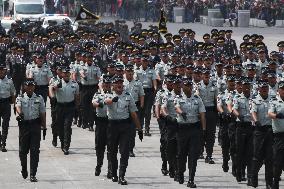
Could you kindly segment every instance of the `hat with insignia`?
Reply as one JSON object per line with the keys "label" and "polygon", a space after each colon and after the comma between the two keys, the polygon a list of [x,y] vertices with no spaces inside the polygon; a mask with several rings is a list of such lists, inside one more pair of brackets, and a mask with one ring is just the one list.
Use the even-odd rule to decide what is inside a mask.
{"label": "hat with insignia", "polygon": [[242,64],[235,64],[233,67],[235,71],[238,71],[243,69]]}
{"label": "hat with insignia", "polygon": [[63,73],[67,73],[70,72],[70,67],[68,66],[62,66],[61,70]]}
{"label": "hat with insignia", "polygon": [[256,69],[256,65],[254,64],[247,64],[246,67],[247,70],[255,70]]}
{"label": "hat with insignia", "polygon": [[278,84],[278,88],[284,88],[284,81],[280,81]]}
{"label": "hat with insignia", "polygon": [[207,33],[203,35],[203,39],[209,39],[210,38],[210,34]]}
{"label": "hat with insignia", "polygon": [[1,62],[0,65],[0,69],[7,69],[6,64],[3,62]]}
{"label": "hat with insignia", "polygon": [[284,47],[284,41],[280,41],[277,45],[279,47]]}
{"label": "hat with insignia", "polygon": [[235,81],[235,76],[233,75],[228,75],[226,79],[228,81]]}
{"label": "hat with insignia", "polygon": [[112,83],[112,77],[114,76],[110,75],[106,74],[107,75],[103,75],[103,83]]}
{"label": "hat with insignia", "polygon": [[36,83],[33,78],[27,78],[24,83],[24,84],[28,86],[35,85],[36,85]]}
{"label": "hat with insignia", "polygon": [[180,83],[182,82],[182,77],[177,75],[173,77],[173,83],[177,83],[175,84]]}
{"label": "hat with insignia", "polygon": [[249,40],[250,39],[250,35],[247,34],[243,36],[243,40]]}
{"label": "hat with insignia", "polygon": [[218,34],[218,30],[215,28],[211,30],[211,34]]}
{"label": "hat with insignia", "polygon": [[134,69],[134,65],[129,63],[125,66],[125,70],[128,71],[133,71]]}
{"label": "hat with insignia", "polygon": [[113,83],[120,82],[124,82],[123,76],[115,75],[114,77],[113,75],[112,82]]}
{"label": "hat with insignia", "polygon": [[247,77],[243,77],[242,80],[242,84],[251,84],[251,82],[249,78]]}
{"label": "hat with insignia", "polygon": [[259,80],[258,83],[258,87],[260,88],[264,87],[268,87],[268,82],[265,80]]}
{"label": "hat with insignia", "polygon": [[115,64],[115,69],[118,71],[123,71],[124,69],[124,65],[122,63],[118,62]]}
{"label": "hat with insignia", "polygon": [[182,81],[184,85],[191,85],[189,86],[193,85],[192,79],[188,78],[183,78]]}

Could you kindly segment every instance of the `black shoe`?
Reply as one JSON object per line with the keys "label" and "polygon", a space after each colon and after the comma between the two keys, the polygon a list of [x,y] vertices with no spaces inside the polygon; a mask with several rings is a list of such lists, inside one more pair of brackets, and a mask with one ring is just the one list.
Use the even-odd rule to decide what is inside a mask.
{"label": "black shoe", "polygon": [[199,159],[204,159],[204,158],[203,154],[200,154]]}
{"label": "black shoe", "polygon": [[107,177],[108,179],[112,179],[112,175],[110,171],[107,172]]}
{"label": "black shoe", "polygon": [[162,168],[161,171],[164,176],[168,175],[169,171],[168,172],[167,168]]}
{"label": "black shoe", "polygon": [[222,166],[224,172],[228,172],[229,170],[229,168],[228,163],[224,163]]}
{"label": "black shoe", "polygon": [[7,150],[5,146],[6,145],[2,145],[1,150],[3,152],[7,152]]}
{"label": "black shoe", "polygon": [[275,189],[279,189],[279,180],[274,180],[273,183],[272,188]]}
{"label": "black shoe", "polygon": [[81,125],[78,121],[77,126],[78,127],[79,127],[80,129]]}
{"label": "black shoe", "polygon": [[37,182],[38,181],[36,177],[34,176],[30,176],[30,181],[33,182]]}
{"label": "black shoe", "polygon": [[205,163],[211,164],[215,164],[214,159],[213,161],[212,157],[207,156],[205,160]]}
{"label": "black shoe", "polygon": [[77,119],[74,119],[73,124],[73,125],[77,125]]}
{"label": "black shoe", "polygon": [[236,178],[237,182],[241,182],[242,181],[242,177],[237,175],[236,174]]}
{"label": "black shoe", "polygon": [[247,181],[246,177],[244,176],[242,176],[241,179],[241,181]]}
{"label": "black shoe", "polygon": [[89,127],[89,131],[94,132],[94,128],[93,127]]}
{"label": "black shoe", "polygon": [[151,134],[148,132],[150,131],[148,131],[144,133],[144,136],[149,136],[150,138]]}
{"label": "black shoe", "polygon": [[88,128],[87,127],[87,126],[83,124],[82,127],[84,129]]}
{"label": "black shoe", "polygon": [[69,155],[69,153],[68,149],[63,148],[65,149],[63,149],[64,155]]}
{"label": "black shoe", "polygon": [[192,188],[196,188],[196,184],[192,181],[188,181],[187,186],[187,187]]}
{"label": "black shoe", "polygon": [[21,173],[23,178],[26,179],[28,176],[28,171],[26,170],[22,170]]}
{"label": "black shoe", "polygon": [[271,184],[266,184],[266,189],[273,189]]}
{"label": "black shoe", "polygon": [[254,187],[254,188],[258,187],[258,177],[251,177],[253,178],[248,178],[248,182],[247,185],[250,186]]}
{"label": "black shoe", "polygon": [[117,176],[113,176],[112,178],[112,182],[118,182],[118,177]]}
{"label": "black shoe", "polygon": [[119,179],[118,184],[125,185],[127,185],[128,184],[124,177],[119,177]]}
{"label": "black shoe", "polygon": [[52,143],[53,146],[56,147],[57,147],[57,140],[53,140]]}
{"label": "black shoe", "polygon": [[236,171],[235,167],[232,167],[232,174],[235,178],[236,176]]}
{"label": "black shoe", "polygon": [[95,176],[99,176],[101,172],[101,167],[100,166],[96,166],[95,171]]}
{"label": "black shoe", "polygon": [[135,155],[133,151],[130,151],[129,154],[130,157],[135,157]]}
{"label": "black shoe", "polygon": [[170,170],[169,175],[170,178],[174,178],[175,177],[175,173],[171,171]]}
{"label": "black shoe", "polygon": [[184,182],[184,174],[179,174],[178,180],[179,184],[183,184]]}
{"label": "black shoe", "polygon": [[174,181],[179,182],[179,175],[176,173],[175,172]]}

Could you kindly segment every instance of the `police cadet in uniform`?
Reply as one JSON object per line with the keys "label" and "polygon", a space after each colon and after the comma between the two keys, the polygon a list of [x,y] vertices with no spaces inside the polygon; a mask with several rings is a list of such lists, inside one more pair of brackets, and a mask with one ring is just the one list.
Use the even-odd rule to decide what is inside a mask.
{"label": "police cadet in uniform", "polygon": [[162,174],[166,176],[169,173],[167,167],[167,134],[166,121],[165,117],[161,114],[161,110],[162,100],[164,97],[166,95],[171,92],[172,92],[173,88],[172,78],[176,76],[172,75],[168,75],[165,75],[164,81],[165,83],[165,87],[164,87],[157,92],[155,100],[155,113],[159,127],[160,133],[161,134],[160,139],[160,150],[162,162],[162,166],[161,170]]}
{"label": "police cadet in uniform", "polygon": [[[123,85],[124,79],[120,76],[114,76],[113,81],[113,93],[106,98],[104,102],[107,106],[107,113],[109,121],[108,136],[109,145],[110,151],[110,157],[112,169],[112,181],[117,182],[122,185],[127,185],[127,181],[125,179],[125,175],[128,164],[129,154],[129,145],[131,130],[131,124],[130,115],[138,130],[139,139],[142,141],[143,137],[143,133],[137,114],[136,115],[137,110],[134,99],[129,93],[125,91]],[[118,147],[121,155],[120,161],[119,176],[119,181],[117,175],[118,163],[117,159]]]}
{"label": "police cadet in uniform", "polygon": [[253,135],[253,148],[252,171],[252,177],[248,181],[248,185],[255,187],[259,186],[258,185],[258,173],[263,163],[265,163],[265,172],[266,188],[271,188],[273,179],[273,151],[272,147],[273,141],[272,123],[271,118],[268,117],[268,111],[270,99],[269,92],[269,87],[266,81],[261,81],[258,85],[258,89],[259,93],[252,101],[250,110],[255,127]]}
{"label": "police cadet in uniform", "polygon": [[172,79],[173,86],[173,90],[167,94],[163,96],[161,108],[162,114],[165,118],[166,119],[167,137],[167,158],[169,165],[169,176],[174,179],[177,180],[177,175],[178,177],[177,170],[177,135],[177,122],[176,117],[177,119],[177,114],[175,108],[175,100],[176,98],[180,98],[181,92],[181,81],[182,83],[181,77],[175,75]]}
{"label": "police cadet in uniform", "polygon": [[143,85],[144,92],[145,94],[144,101],[145,101],[142,118],[142,126],[143,126],[145,122],[145,136],[151,136],[150,131],[149,133],[150,128],[151,112],[152,106],[154,102],[155,98],[155,92],[157,89],[157,76],[155,70],[149,67],[149,63],[148,56],[143,56],[141,60],[142,60],[142,65],[140,69],[136,71],[137,78]]}
{"label": "police cadet in uniform", "polygon": [[221,146],[222,150],[223,162],[222,167],[224,172],[228,172],[229,169],[228,162],[230,158],[229,154],[230,144],[229,137],[229,133],[228,128],[229,130],[229,124],[231,121],[231,117],[230,113],[227,108],[226,99],[228,95],[234,91],[235,87],[235,79],[233,75],[229,75],[227,78],[227,84],[228,88],[223,92],[220,93],[217,97],[217,107],[220,117],[220,128],[219,126],[221,137]]}
{"label": "police cadet in uniform", "polygon": [[[10,104],[15,102],[15,93],[16,93],[14,85],[12,80],[7,77],[7,73],[6,64],[1,63],[0,66],[0,114],[0,125],[2,125],[2,135],[0,131],[0,147],[2,152],[7,152],[6,145],[6,141],[8,134],[9,123],[11,115],[11,106]],[[2,122],[1,124],[1,120],[2,118]]]}
{"label": "police cadet in uniform", "polygon": [[189,179],[187,186],[191,188],[196,188],[196,184],[194,183],[194,179],[197,165],[197,161],[199,156],[201,143],[201,130],[206,131],[205,107],[200,97],[192,93],[193,82],[189,79],[183,79],[183,89],[184,95],[180,98],[175,98],[175,104],[177,115],[178,130],[177,135],[178,157],[178,175],[179,183],[182,184],[184,183],[184,173],[186,170],[186,163],[188,157]]}
{"label": "police cadet in uniform", "polygon": [[[207,124],[205,132],[203,133],[204,147],[205,145],[207,155],[205,161],[206,163],[213,164],[215,163],[213,159],[212,158],[213,149],[215,141],[215,137],[217,120],[217,115],[216,104],[218,92],[217,88],[210,79],[210,70],[206,69],[204,69],[202,75],[202,79],[201,84],[198,90],[201,98],[202,99],[206,109],[206,124]],[[202,146],[201,153],[202,154],[203,152],[203,148]]]}
{"label": "police cadet in uniform", "polygon": [[86,54],[87,59],[86,63],[80,67],[81,82],[82,86],[81,95],[81,108],[83,123],[83,128],[89,128],[90,131],[94,131],[93,127],[94,123],[95,116],[91,103],[93,97],[96,92],[97,93],[99,80],[101,76],[101,72],[99,67],[94,63],[93,64],[92,55],[88,53],[87,56]]}
{"label": "police cadet in uniform", "polygon": [[[99,176],[101,172],[101,168],[103,164],[104,155],[105,149],[108,143],[107,136],[108,121],[107,112],[107,107],[104,103],[105,98],[111,93],[111,80],[112,76],[110,75],[103,75],[102,86],[100,91],[95,94],[92,101],[93,105],[96,109],[96,118],[95,123],[96,121],[95,136],[95,147],[97,159],[97,165],[95,171],[95,176]],[[108,164],[108,169],[107,178],[111,179],[111,167],[109,153],[109,147],[107,147],[108,153],[107,152]]]}
{"label": "police cadet in uniform", "polygon": [[75,111],[76,106],[80,105],[79,104],[79,88],[78,84],[74,81],[70,79],[70,68],[66,66],[63,66],[61,72],[62,70],[62,77],[61,82],[57,82],[52,85],[53,90],[50,90],[52,98],[54,95],[57,100],[56,107],[56,125],[61,144],[61,148],[64,153],[64,155],[68,155],[69,153],[69,149],[71,141],[72,129],[71,127]]}
{"label": "police cadet in uniform", "polygon": [[243,91],[241,95],[237,95],[234,97],[233,104],[233,112],[236,117],[237,117],[236,130],[236,155],[237,161],[236,178],[237,182],[246,181],[245,176],[243,173],[245,169],[245,166],[247,166],[247,174],[248,178],[251,178],[251,172],[252,148],[252,137],[253,131],[252,122],[251,124],[252,119],[250,113],[250,105],[251,91],[251,87],[249,78],[245,77],[242,82],[242,91]]}
{"label": "police cadet in uniform", "polygon": [[58,88],[61,88],[62,86],[62,81],[61,83],[62,75],[62,71],[61,69],[62,67],[58,61],[57,63],[55,63],[57,66],[56,71],[56,75],[50,79],[49,84],[49,94],[51,110],[51,126],[53,138],[52,141],[52,145],[55,147],[57,147],[57,138],[58,136],[56,124],[56,105],[57,101],[55,95],[54,97],[52,90],[53,92],[53,86],[56,85],[57,85]]}
{"label": "police cadet in uniform", "polygon": [[272,119],[272,126],[274,139],[273,148],[273,154],[274,158],[273,167],[273,184],[272,188],[275,189],[279,189],[279,183],[281,174],[284,167],[284,99],[284,81],[280,81],[279,84],[278,92],[279,94],[276,99],[275,99],[270,102],[270,106],[268,112],[269,117]]}
{"label": "police cadet in uniform", "polygon": [[28,78],[33,78],[37,84],[35,88],[35,93],[42,96],[46,104],[48,93],[48,86],[49,82],[53,75],[50,69],[47,65],[44,65],[44,61],[43,56],[44,55],[38,54],[35,61],[36,65],[32,66],[28,72]]}
{"label": "police cadet in uniform", "polygon": [[[134,66],[131,64],[127,64],[125,67],[125,78],[124,82],[125,90],[129,93],[130,93],[134,100],[137,108],[138,109],[137,114],[140,121],[141,124],[141,111],[143,110],[144,104],[144,97],[145,93],[144,92],[142,83],[137,79],[135,81],[134,76]],[[131,127],[132,130],[130,142],[130,157],[135,157],[133,150],[135,146],[135,143],[136,129],[133,121],[133,127]]]}
{"label": "police cadet in uniform", "polygon": [[18,114],[17,119],[19,127],[19,155],[21,163],[22,169],[21,173],[24,179],[28,178],[27,163],[27,155],[30,150],[30,182],[37,182],[36,176],[38,165],[39,160],[41,133],[41,129],[46,129],[46,113],[45,104],[43,99],[40,95],[36,95],[34,92],[36,84],[33,79],[27,79],[24,84],[24,89],[25,93],[17,97],[16,102],[16,110]]}

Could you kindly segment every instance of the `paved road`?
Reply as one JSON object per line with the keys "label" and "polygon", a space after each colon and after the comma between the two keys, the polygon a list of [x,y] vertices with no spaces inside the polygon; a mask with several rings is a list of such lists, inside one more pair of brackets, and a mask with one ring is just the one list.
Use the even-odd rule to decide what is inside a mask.
{"label": "paved road", "polygon": [[[129,160],[129,166],[127,170],[126,177],[129,183],[129,186],[121,186],[106,179],[106,166],[105,164],[100,177],[94,177],[94,171],[96,163],[96,158],[94,148],[94,133],[73,126],[73,131],[71,147],[69,156],[64,156],[60,149],[52,147],[51,142],[50,115],[49,104],[47,112],[48,130],[46,140],[41,143],[40,163],[37,176],[40,182],[36,183],[31,183],[27,180],[23,180],[19,172],[21,168],[18,156],[18,130],[14,115],[12,116],[7,145],[8,152],[4,153],[0,152],[0,189],[4,189],[8,188],[13,189],[21,188],[28,189],[58,189],[62,188],[75,189],[90,189],[94,188],[103,189],[119,188],[140,189],[145,188],[149,189],[160,188],[165,188],[169,189],[178,188],[185,188],[186,184],[180,185],[168,177],[162,176],[160,171],[161,163],[159,149],[159,133],[156,120],[152,120],[152,137],[146,137],[142,143],[137,140],[137,144],[135,149],[136,157]],[[223,173],[221,167],[222,163],[220,146],[215,145],[214,153],[215,165],[209,165],[204,163],[204,161],[199,161],[196,176],[196,183],[199,188],[247,188],[245,183],[238,184],[231,175],[230,170],[229,173]],[[258,33],[264,35],[269,47],[275,46],[278,40],[283,39],[284,29],[270,28],[261,29],[253,28],[236,28],[234,35],[239,42],[241,36],[246,33]],[[201,37],[201,33],[209,32],[212,28],[197,24],[168,24],[170,32],[176,31],[181,27],[193,28],[197,34],[197,38]],[[264,177],[264,171],[262,167],[260,174],[260,188],[265,188]]]}

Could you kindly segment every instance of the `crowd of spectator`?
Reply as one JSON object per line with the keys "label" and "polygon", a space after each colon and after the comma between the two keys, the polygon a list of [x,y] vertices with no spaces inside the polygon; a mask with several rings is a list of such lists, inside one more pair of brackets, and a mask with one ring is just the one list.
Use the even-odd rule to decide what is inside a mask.
{"label": "crowd of spectator", "polygon": [[[167,16],[169,22],[173,21],[173,7],[185,7],[185,15],[184,22],[198,22],[201,15],[206,15],[209,8],[220,8],[220,9],[225,21],[225,19],[235,19],[237,16],[237,11],[241,9],[242,10],[251,10],[251,17],[266,20],[268,25],[270,26],[274,25],[276,19],[284,19],[284,0],[212,0],[103,0],[105,1],[97,0],[82,0],[80,1],[99,15],[118,16],[123,19],[128,20],[141,21],[142,19],[146,21],[153,21],[155,22],[159,20],[160,8],[166,10]],[[57,0],[60,1],[67,1],[65,0]]]}

